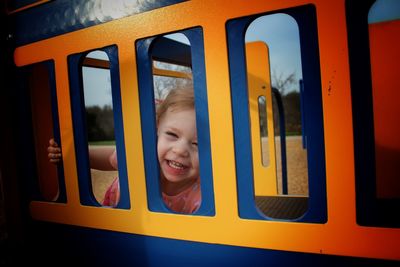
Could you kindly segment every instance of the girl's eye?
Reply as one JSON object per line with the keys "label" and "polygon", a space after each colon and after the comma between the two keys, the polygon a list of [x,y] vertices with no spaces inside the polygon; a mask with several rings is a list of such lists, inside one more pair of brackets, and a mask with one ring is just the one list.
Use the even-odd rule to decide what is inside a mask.
{"label": "girl's eye", "polygon": [[171,137],[178,138],[178,135],[173,132],[167,131],[166,134],[167,135]]}

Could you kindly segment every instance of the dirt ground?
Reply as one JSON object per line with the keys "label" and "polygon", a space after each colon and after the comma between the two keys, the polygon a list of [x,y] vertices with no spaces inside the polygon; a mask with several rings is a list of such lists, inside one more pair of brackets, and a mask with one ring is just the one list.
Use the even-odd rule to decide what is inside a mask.
{"label": "dirt ground", "polygon": [[[300,135],[294,137],[289,137],[286,139],[287,155],[288,191],[289,195],[297,195],[308,196],[307,154],[306,150],[302,148],[301,139]],[[118,171],[100,171],[92,169],[92,182],[94,195],[99,203],[101,203],[107,188],[118,174]],[[282,193],[281,173],[281,162],[280,157],[277,157],[277,165],[278,193]],[[267,155],[268,151],[268,145],[263,138],[263,146],[264,160],[268,161]],[[280,144],[278,138],[276,141],[276,155],[280,155]]]}
{"label": "dirt ground", "polygon": [[[302,136],[290,136],[286,138],[287,173],[288,183],[288,195],[295,195],[308,196],[308,183],[307,150],[302,147]],[[281,152],[279,138],[276,138],[275,149],[275,153],[277,161],[277,169],[278,191],[279,194],[282,194],[282,186],[281,163],[281,157],[279,156]],[[263,139],[263,151],[264,159],[268,161],[268,144],[266,143],[266,139]]]}

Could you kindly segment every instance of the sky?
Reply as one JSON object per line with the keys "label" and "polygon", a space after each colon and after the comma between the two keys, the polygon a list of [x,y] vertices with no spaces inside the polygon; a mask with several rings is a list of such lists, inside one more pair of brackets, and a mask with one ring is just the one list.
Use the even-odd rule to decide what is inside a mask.
{"label": "sky", "polygon": [[379,0],[375,2],[375,3],[371,8],[369,14],[369,23],[373,23],[386,21],[391,20],[400,19],[400,0]]}
{"label": "sky", "polygon": [[[85,106],[97,106],[95,105],[102,106],[107,105],[112,106],[111,89],[111,83],[110,74],[109,70],[83,67],[82,73],[83,77],[84,95],[85,102]],[[100,56],[104,59],[107,59],[108,59],[106,54],[103,52],[101,52],[105,54],[105,58],[104,58],[104,54]]]}
{"label": "sky", "polygon": [[287,76],[294,72],[296,80],[302,79],[300,48],[299,29],[296,21],[289,15],[281,13],[259,17],[249,25],[245,37],[245,42],[262,41],[268,45],[269,51],[269,55],[271,74],[274,72],[279,76],[279,74],[283,74],[283,76]]}
{"label": "sky", "polygon": [[[279,74],[287,75],[294,73],[297,80],[302,78],[300,53],[299,30],[296,21],[289,15],[279,13],[258,18],[250,24],[245,37],[246,42],[261,40],[268,44],[270,53],[270,62],[271,70]],[[83,74],[84,80],[85,102],[85,106],[100,105],[98,106],[111,105],[111,89],[109,71],[89,68],[83,68]],[[369,19],[369,23],[373,23],[396,19],[400,19],[400,0],[379,0],[370,8]],[[175,34],[168,37],[184,43],[188,44],[188,39],[181,34]],[[107,55],[103,52],[95,51],[88,55],[98,58],[107,59]]]}

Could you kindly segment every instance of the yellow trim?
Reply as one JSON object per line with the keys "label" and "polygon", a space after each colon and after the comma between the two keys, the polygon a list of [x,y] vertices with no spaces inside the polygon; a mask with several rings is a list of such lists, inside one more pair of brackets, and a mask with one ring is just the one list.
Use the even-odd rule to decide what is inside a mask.
{"label": "yellow trim", "polygon": [[93,58],[85,57],[82,65],[86,67],[101,68],[105,69],[109,69],[110,68],[108,60],[97,59]]}
{"label": "yellow trim", "polygon": [[[15,50],[15,62],[19,67],[47,60],[55,61],[59,116],[68,204],[62,204],[33,201],[30,208],[32,217],[39,220],[146,235],[211,243],[281,250],[389,259],[400,259],[400,229],[359,226],[356,222],[354,161],[351,95],[349,76],[345,7],[344,0],[331,1],[321,0],[284,0],[276,1],[254,0],[249,1],[235,0],[192,0],[109,22],[51,38],[20,47]],[[230,19],[293,7],[306,4],[314,4],[317,16],[324,126],[328,221],[324,224],[287,222],[241,219],[238,214],[233,132],[225,23]],[[209,112],[215,205],[216,213],[214,217],[166,214],[148,211],[143,161],[140,115],[135,53],[133,48],[136,40],[143,38],[177,31],[201,25],[204,35],[204,46]],[[122,107],[124,124],[127,170],[130,190],[131,210],[124,210],[81,206],[79,198],[67,68],[67,55],[117,44],[119,53]]]}
{"label": "yellow trim", "polygon": [[169,77],[180,78],[188,79],[192,79],[192,77],[190,73],[181,72],[177,71],[161,69],[156,67],[153,67],[153,75]]}

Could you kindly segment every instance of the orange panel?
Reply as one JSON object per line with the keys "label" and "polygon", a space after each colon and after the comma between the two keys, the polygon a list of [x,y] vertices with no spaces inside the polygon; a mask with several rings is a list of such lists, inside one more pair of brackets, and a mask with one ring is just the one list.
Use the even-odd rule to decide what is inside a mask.
{"label": "orange panel", "polygon": [[[51,59],[55,62],[59,117],[62,146],[67,203],[51,203],[35,201],[31,202],[31,214],[34,219],[144,235],[229,245],[301,252],[390,259],[400,259],[400,229],[358,226],[356,220],[353,129],[346,24],[345,1],[307,0],[254,1],[232,0],[227,1],[193,0],[182,3],[123,18],[40,41],[17,48],[14,53],[16,66],[23,66]],[[316,7],[321,78],[326,166],[326,185],[328,221],[324,224],[243,219],[238,216],[237,191],[230,89],[229,71],[228,52],[226,41],[226,22],[231,19],[256,14],[260,14],[312,3]],[[148,211],[144,168],[143,163],[140,115],[136,58],[134,46],[136,40],[198,26],[202,27],[204,35],[204,47],[208,102],[216,216],[186,216]],[[80,205],[79,196],[69,89],[67,55],[117,44],[119,55],[122,107],[124,126],[127,168],[132,208],[128,210],[102,208]],[[390,125],[392,130],[384,131],[391,139],[377,133],[377,140],[389,141],[390,147],[394,147],[392,136],[399,128],[385,121],[384,127],[376,126],[379,130]],[[390,101],[374,99],[377,106],[391,107],[398,98],[393,89],[390,93]],[[373,58],[374,67],[389,63],[375,63]],[[388,53],[389,57],[396,58],[393,53]],[[377,110],[377,119],[382,117]]]}
{"label": "orange panel", "polygon": [[400,140],[399,136],[400,128],[399,120],[400,110],[398,103],[400,99],[399,80],[400,42],[400,20],[371,24],[369,29],[370,33],[371,67],[372,75],[374,123],[375,133],[377,196],[383,198],[400,197],[400,184],[398,166],[400,162]]}
{"label": "orange panel", "polygon": [[33,127],[37,166],[37,171],[41,193],[45,200],[53,201],[58,197],[58,188],[57,167],[49,162],[47,155],[48,140],[53,136],[53,124],[51,116],[52,113],[51,108],[51,98],[49,82],[49,76],[46,67],[40,63],[33,66],[30,80],[32,115]]}
{"label": "orange panel", "polygon": [[[272,102],[272,93],[270,77],[269,54],[268,47],[266,43],[258,41],[246,44],[246,57],[249,101],[251,125],[253,166],[254,176],[255,195],[259,196],[278,195],[275,147],[274,124]],[[266,108],[265,112],[267,116],[268,137],[266,143],[267,151],[263,151],[262,147],[263,143],[260,133],[259,97],[264,96],[266,100]],[[269,163],[266,167],[263,164],[263,152]]]}

